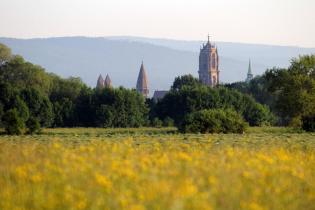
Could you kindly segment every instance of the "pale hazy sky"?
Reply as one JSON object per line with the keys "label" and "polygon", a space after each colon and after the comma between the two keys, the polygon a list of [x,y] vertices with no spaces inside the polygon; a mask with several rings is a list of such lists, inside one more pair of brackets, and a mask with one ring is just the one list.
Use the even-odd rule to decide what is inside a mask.
{"label": "pale hazy sky", "polygon": [[315,0],[193,0],[0,0],[0,37],[30,38],[37,37],[68,36],[106,36],[125,35],[179,39],[186,40],[205,40],[208,33],[217,41],[275,44],[282,45],[295,45],[309,47],[315,47]]}

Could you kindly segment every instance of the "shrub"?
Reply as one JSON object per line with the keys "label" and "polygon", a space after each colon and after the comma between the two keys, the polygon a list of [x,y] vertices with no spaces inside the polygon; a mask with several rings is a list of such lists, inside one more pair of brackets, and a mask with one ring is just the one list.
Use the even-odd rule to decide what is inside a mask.
{"label": "shrub", "polygon": [[207,110],[203,110],[191,113],[186,116],[183,122],[179,127],[179,131],[186,133],[242,133],[244,132],[248,124],[243,120],[242,116],[238,114],[238,113],[231,109],[225,109],[227,110],[219,109],[209,109]]}
{"label": "shrub", "polygon": [[303,130],[310,132],[315,132],[315,115],[310,115],[312,116],[306,116],[302,118],[302,126]]}
{"label": "shrub", "polygon": [[162,121],[158,118],[154,118],[152,121],[152,126],[155,127],[159,127],[157,128],[162,127]]}
{"label": "shrub", "polygon": [[38,119],[34,117],[30,117],[26,123],[26,125],[28,129],[28,133],[31,134],[39,133],[41,130],[40,123]]}
{"label": "shrub", "polygon": [[174,120],[172,118],[168,117],[166,117],[163,121],[163,126],[166,127],[173,127],[174,125]]}
{"label": "shrub", "polygon": [[16,109],[10,109],[3,115],[2,120],[6,133],[10,135],[18,135],[23,134],[25,125],[23,120],[20,118]]}

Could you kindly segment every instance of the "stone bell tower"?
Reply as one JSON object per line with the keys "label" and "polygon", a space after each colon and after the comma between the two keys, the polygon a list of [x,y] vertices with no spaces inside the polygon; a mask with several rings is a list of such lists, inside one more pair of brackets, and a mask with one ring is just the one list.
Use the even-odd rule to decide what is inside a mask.
{"label": "stone bell tower", "polygon": [[217,47],[213,44],[210,43],[210,36],[208,36],[208,41],[205,45],[204,43],[201,49],[200,48],[199,61],[199,72],[198,70],[199,76],[199,80],[204,84],[213,87],[217,86],[219,83],[219,59]]}

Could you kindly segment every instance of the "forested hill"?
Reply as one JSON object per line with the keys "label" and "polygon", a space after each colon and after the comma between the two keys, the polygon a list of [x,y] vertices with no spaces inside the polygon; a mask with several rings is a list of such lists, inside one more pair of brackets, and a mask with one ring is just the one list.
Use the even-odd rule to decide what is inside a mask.
{"label": "forested hill", "polygon": [[[103,76],[109,74],[115,86],[135,87],[137,77],[142,59],[147,70],[151,95],[154,90],[160,89],[168,89],[172,82],[175,76],[191,73],[197,77],[198,63],[198,52],[202,43],[197,41],[183,41],[160,39],[154,39],[134,37],[116,37],[98,38],[76,37],[64,37],[62,38],[25,39],[0,38],[0,42],[5,44],[12,49],[13,53],[22,55],[25,59],[42,66],[48,71],[53,72],[64,77],[75,76],[81,77],[89,86],[95,86],[98,75],[102,72]],[[246,73],[248,65],[248,59],[251,58],[253,73],[260,74],[268,68],[275,66],[280,67],[287,67],[291,58],[303,54],[315,53],[315,48],[307,48],[274,46],[218,42],[217,45],[219,50],[220,60],[221,80],[224,82],[230,82],[242,80],[246,77]]]}

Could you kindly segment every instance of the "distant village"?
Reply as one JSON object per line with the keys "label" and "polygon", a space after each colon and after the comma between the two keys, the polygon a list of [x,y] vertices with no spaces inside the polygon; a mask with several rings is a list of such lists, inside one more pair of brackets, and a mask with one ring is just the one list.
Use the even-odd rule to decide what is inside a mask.
{"label": "distant village", "polygon": [[[206,44],[203,44],[200,50],[199,57],[199,68],[198,73],[200,82],[208,86],[213,87],[217,86],[220,82],[219,59],[218,50],[215,44],[210,43],[210,36],[208,36],[208,40]],[[142,61],[136,85],[136,90],[140,93],[146,98],[150,97],[149,96],[148,80],[146,71],[144,65],[143,61]],[[99,89],[108,88],[112,87],[112,82],[108,74],[106,76],[105,81],[100,73],[98,78],[96,88]],[[156,101],[163,98],[168,92],[167,90],[156,90],[153,95],[153,99]],[[251,61],[249,60],[248,72],[245,81],[248,82],[253,79],[253,76],[251,66]]]}

